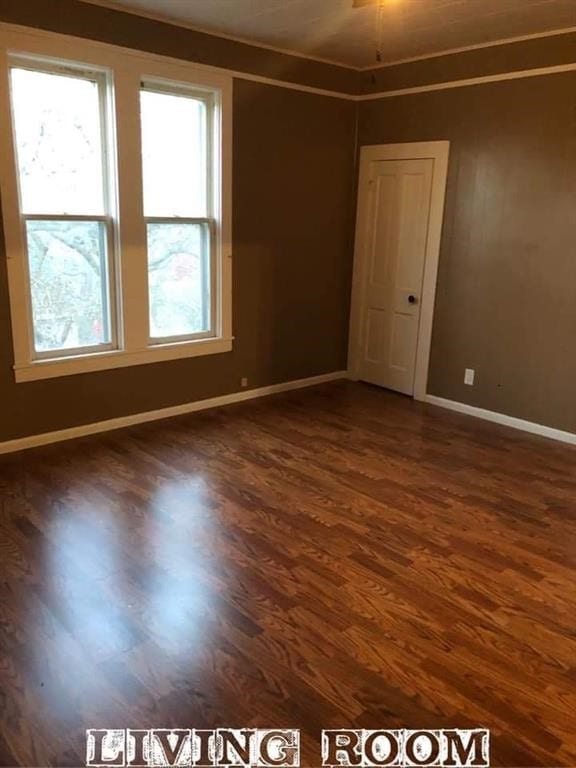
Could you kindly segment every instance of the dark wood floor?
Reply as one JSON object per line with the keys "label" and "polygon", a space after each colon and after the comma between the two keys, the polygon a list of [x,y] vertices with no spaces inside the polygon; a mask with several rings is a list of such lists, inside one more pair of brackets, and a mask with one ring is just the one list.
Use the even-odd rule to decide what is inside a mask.
{"label": "dark wood floor", "polygon": [[305,767],[319,765],[321,728],[491,727],[494,766],[576,766],[576,449],[412,402],[369,386],[344,382],[6,457],[0,461],[1,518],[0,523],[0,766],[84,765],[85,727],[301,727]]}

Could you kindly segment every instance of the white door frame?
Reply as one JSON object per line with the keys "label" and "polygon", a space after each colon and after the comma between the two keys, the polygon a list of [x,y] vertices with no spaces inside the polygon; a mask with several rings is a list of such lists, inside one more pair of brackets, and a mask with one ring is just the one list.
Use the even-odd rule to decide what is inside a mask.
{"label": "white door frame", "polygon": [[434,159],[430,213],[427,238],[420,315],[414,386],[414,399],[424,401],[426,397],[439,257],[445,200],[450,141],[435,141],[384,145],[369,145],[361,148],[352,294],[349,345],[348,370],[350,378],[358,379],[360,358],[361,316],[366,289],[365,268],[368,230],[371,214],[369,176],[371,163],[377,161],[424,159]]}

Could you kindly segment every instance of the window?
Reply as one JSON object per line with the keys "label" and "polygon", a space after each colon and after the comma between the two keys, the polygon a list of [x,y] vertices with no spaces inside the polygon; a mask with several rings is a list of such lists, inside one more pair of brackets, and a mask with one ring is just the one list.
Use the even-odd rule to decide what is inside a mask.
{"label": "window", "polygon": [[214,224],[209,175],[206,171],[211,153],[211,132],[212,101],[211,96],[163,88],[149,84],[141,89],[141,109],[144,207],[147,229],[150,336],[155,341],[166,341],[209,334],[213,332],[211,275],[215,272],[212,263],[211,232]]}
{"label": "window", "polygon": [[[9,271],[16,377],[20,381],[189,356],[223,352],[231,350],[230,181],[230,139],[231,79],[198,71],[192,67],[92,43],[67,42],[68,59],[53,56],[62,46],[46,32],[41,41],[25,32],[1,32],[0,41],[7,52],[7,63],[0,71],[0,104],[12,112],[11,125],[0,127],[0,176]],[[88,52],[91,64],[78,64]]]}
{"label": "window", "polygon": [[11,70],[11,85],[21,206],[26,238],[29,284],[35,352],[38,356],[75,353],[82,350],[110,348],[114,338],[113,317],[111,313],[110,264],[112,257],[112,227],[108,203],[108,174],[104,159],[106,124],[103,106],[105,82],[102,78],[84,73],[69,73],[25,68],[15,65]]}

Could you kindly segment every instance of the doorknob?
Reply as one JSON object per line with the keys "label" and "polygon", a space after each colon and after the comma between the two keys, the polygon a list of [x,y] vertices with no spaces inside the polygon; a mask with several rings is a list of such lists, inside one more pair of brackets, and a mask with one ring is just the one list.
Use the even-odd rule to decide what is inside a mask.
{"label": "doorknob", "polygon": [[409,295],[408,298],[408,302],[411,304],[415,304],[417,303],[417,299],[416,296],[412,295]]}

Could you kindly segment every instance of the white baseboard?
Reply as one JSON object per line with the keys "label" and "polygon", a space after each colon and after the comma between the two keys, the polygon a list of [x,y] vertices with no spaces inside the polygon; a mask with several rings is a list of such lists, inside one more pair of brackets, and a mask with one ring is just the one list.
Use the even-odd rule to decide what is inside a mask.
{"label": "white baseboard", "polygon": [[169,407],[60,430],[29,436],[0,443],[0,454],[5,454],[94,434],[115,430],[143,423],[155,421],[190,413],[263,397],[269,395],[308,387],[341,379],[347,378],[347,371],[340,371],[307,378],[290,381],[265,387],[237,392],[230,394]]}
{"label": "white baseboard", "polygon": [[565,443],[576,445],[576,434],[560,430],[503,414],[434,396],[426,395],[425,402],[444,408],[471,416],[520,430]]}

